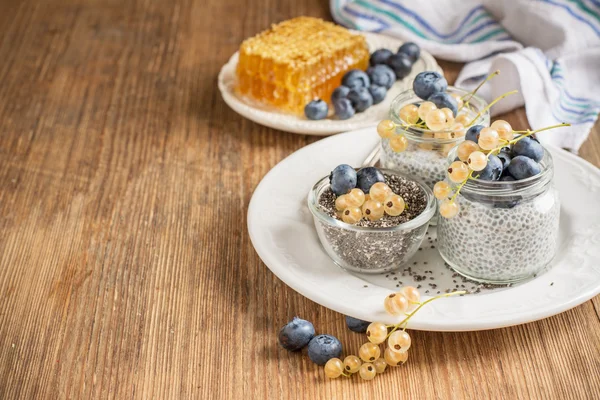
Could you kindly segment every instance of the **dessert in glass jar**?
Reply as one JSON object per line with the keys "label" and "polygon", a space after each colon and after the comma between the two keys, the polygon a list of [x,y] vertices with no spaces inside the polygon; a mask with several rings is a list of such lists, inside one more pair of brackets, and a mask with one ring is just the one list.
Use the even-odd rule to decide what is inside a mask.
{"label": "dessert in glass jar", "polygon": [[439,201],[438,236],[438,246],[441,256],[457,272],[471,279],[492,284],[502,284],[516,282],[532,277],[550,264],[556,252],[559,232],[560,202],[553,180],[553,164],[551,155],[538,141],[534,134],[541,131],[568,125],[562,124],[533,131],[513,131],[509,123],[500,120],[492,123],[490,127],[472,130],[467,135],[468,139],[451,151],[448,157],[447,180],[435,183],[434,194]]}
{"label": "dessert in glass jar", "polygon": [[412,89],[406,91],[393,100],[390,110],[390,119],[394,124],[395,128],[392,133],[381,138],[381,165],[385,168],[394,170],[422,181],[431,188],[438,181],[444,179],[447,165],[446,160],[449,150],[464,140],[466,130],[469,125],[478,125],[489,126],[490,120],[489,113],[486,109],[487,103],[482,99],[474,95],[469,100],[469,107],[465,107],[462,98],[471,96],[469,92],[458,88],[448,87],[445,92],[457,100],[462,107],[456,117],[448,115],[444,127],[432,127],[427,124],[419,124],[419,121],[426,121],[428,114],[425,110],[443,113],[444,108],[438,108],[434,103],[420,99]]}

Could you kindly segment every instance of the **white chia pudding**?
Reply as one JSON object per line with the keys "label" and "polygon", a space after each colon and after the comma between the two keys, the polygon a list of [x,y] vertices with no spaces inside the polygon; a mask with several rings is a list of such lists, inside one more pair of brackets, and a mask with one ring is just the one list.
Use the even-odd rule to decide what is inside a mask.
{"label": "white chia pudding", "polygon": [[[429,221],[435,210],[435,202],[432,197],[432,193],[418,183],[397,175],[391,175],[384,172],[386,182],[393,191],[404,199],[407,209],[399,216],[393,217],[386,214],[381,220],[373,221],[363,219],[355,225],[346,224],[337,218],[335,207],[335,196],[329,187],[322,190],[316,188],[316,210],[312,210],[316,229],[324,249],[335,262],[343,268],[360,273],[376,273],[387,272],[399,269],[418,249],[425,236]],[[323,214],[328,218],[319,218],[316,213]]]}
{"label": "white chia pudding", "polygon": [[557,192],[551,185],[547,190],[533,198],[520,200],[516,197],[494,202],[488,197],[488,202],[471,201],[461,194],[457,198],[460,208],[459,214],[453,218],[448,219],[440,217],[438,221],[438,244],[441,255],[455,270],[469,278],[485,282],[500,283],[514,282],[531,277],[543,269],[551,262],[557,247],[560,204]]}
{"label": "white chia pudding", "polygon": [[427,143],[417,143],[409,140],[409,144],[406,150],[402,152],[396,152],[391,149],[389,145],[389,139],[382,139],[381,144],[382,148],[381,159],[381,164],[384,168],[393,170],[414,178],[420,180],[432,189],[436,182],[444,180],[446,176],[447,164],[447,154],[441,149],[433,149],[427,148],[435,146]]}

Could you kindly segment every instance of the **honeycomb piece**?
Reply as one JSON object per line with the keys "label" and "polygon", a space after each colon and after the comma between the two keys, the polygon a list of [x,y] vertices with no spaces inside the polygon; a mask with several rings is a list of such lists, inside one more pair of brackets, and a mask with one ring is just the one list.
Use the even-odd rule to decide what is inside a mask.
{"label": "honeycomb piece", "polygon": [[316,18],[298,17],[272,26],[272,28],[244,41],[240,47],[237,71],[237,84],[236,89],[238,93],[289,112],[301,114],[306,104],[317,97],[328,101],[333,90],[340,85],[343,74],[352,68],[367,69],[369,60],[369,50],[365,38],[358,34],[354,34],[342,27]]}

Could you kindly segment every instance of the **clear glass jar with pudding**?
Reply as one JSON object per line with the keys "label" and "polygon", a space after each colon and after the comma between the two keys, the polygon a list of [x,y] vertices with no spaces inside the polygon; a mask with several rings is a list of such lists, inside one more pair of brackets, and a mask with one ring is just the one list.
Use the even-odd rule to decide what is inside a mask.
{"label": "clear glass jar with pudding", "polygon": [[[501,284],[517,282],[532,277],[550,264],[556,252],[559,232],[560,202],[553,180],[553,165],[551,155],[546,151],[540,164],[542,168],[541,173],[526,179],[515,181],[498,181],[470,180],[464,185],[456,198],[460,211],[455,217],[447,219],[439,216],[437,228],[439,251],[444,260],[457,272],[471,279],[490,284]],[[447,161],[449,165],[455,159],[456,149],[450,152]]]}
{"label": "clear glass jar with pudding", "polygon": [[[446,159],[450,150],[464,140],[465,129],[446,129],[439,131],[417,127],[404,127],[410,124],[400,118],[400,111],[404,106],[412,104],[419,105],[425,101],[416,96],[412,89],[404,92],[394,99],[390,109],[390,118],[397,126],[395,134],[404,136],[408,142],[408,146],[402,151],[394,151],[394,138],[381,138],[382,149],[381,158],[382,167],[396,171],[421,181],[432,189],[435,183],[445,178],[447,165]],[[469,107],[463,107],[456,117],[455,121],[465,126],[476,118],[472,125],[490,126],[490,117],[488,111],[482,112],[489,104],[475,94],[469,101]],[[447,90],[449,94],[461,97],[469,95],[468,91],[450,86]],[[481,111],[481,115],[477,116]]]}

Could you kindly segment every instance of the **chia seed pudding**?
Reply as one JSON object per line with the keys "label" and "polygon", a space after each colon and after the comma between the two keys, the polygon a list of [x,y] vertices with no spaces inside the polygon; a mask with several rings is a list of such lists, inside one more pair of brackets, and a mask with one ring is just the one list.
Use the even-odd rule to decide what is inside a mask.
{"label": "chia seed pudding", "polygon": [[438,243],[441,256],[448,262],[455,271],[471,279],[488,283],[503,283],[516,282],[533,276],[550,264],[556,252],[559,229],[560,201],[552,182],[553,170],[551,156],[546,152],[541,164],[543,169],[541,173],[525,180],[509,182],[493,181],[469,181],[456,199],[460,208],[459,214],[449,219],[440,217],[438,221]]}
{"label": "chia seed pudding", "polygon": [[407,209],[398,216],[385,215],[380,220],[370,221],[364,218],[354,225],[348,224],[339,219],[335,206],[336,195],[330,190],[328,176],[320,180],[310,192],[308,201],[318,235],[325,250],[335,263],[345,269],[362,273],[379,273],[397,270],[415,254],[424,238],[429,222],[435,211],[435,200],[430,189],[424,185],[388,170],[382,170],[387,184],[393,191],[404,199]]}
{"label": "chia seed pudding", "polygon": [[[447,159],[449,151],[464,140],[464,130],[460,134],[450,138],[443,138],[442,132],[436,132],[423,128],[413,127],[406,129],[397,126],[396,134],[405,136],[408,142],[407,148],[401,152],[395,152],[390,146],[390,139],[381,138],[381,166],[387,169],[393,170],[423,182],[432,190],[436,182],[446,179]],[[407,90],[394,99],[390,108],[390,119],[397,124],[407,124],[399,117],[399,111],[405,106],[411,104],[419,104],[424,101],[417,97],[412,90]],[[474,95],[469,101],[470,108],[465,108],[458,114],[465,114],[470,122],[480,111],[484,110],[488,104],[482,99]],[[485,111],[476,120],[473,125],[480,125],[489,126],[490,122],[489,112]],[[464,96],[469,93],[459,88],[448,87],[447,92]],[[436,217],[431,224],[436,225]]]}

